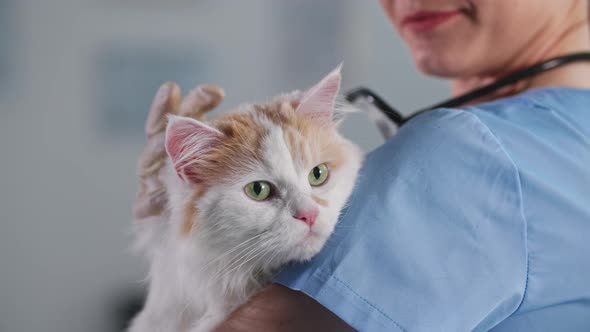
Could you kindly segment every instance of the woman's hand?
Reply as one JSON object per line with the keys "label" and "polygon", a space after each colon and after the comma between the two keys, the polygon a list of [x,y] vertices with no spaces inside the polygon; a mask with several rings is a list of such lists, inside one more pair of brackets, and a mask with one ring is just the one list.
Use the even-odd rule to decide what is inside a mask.
{"label": "woman's hand", "polygon": [[139,188],[134,207],[134,218],[139,220],[155,216],[160,216],[164,209],[166,202],[166,189],[162,180],[162,172],[167,156],[164,143],[167,118],[167,114],[176,114],[202,120],[203,115],[218,106],[224,98],[224,92],[220,87],[212,85],[203,85],[194,89],[181,101],[181,91],[177,84],[169,81],[160,87],[153,101],[145,126],[145,134],[148,142],[139,158],[137,173],[139,178]]}
{"label": "woman's hand", "polygon": [[232,332],[261,331],[270,332],[309,331],[340,331],[345,332],[354,330],[343,321],[316,301],[302,293],[277,284],[272,284],[253,297],[245,304],[232,313],[230,317],[214,331],[219,332]]}

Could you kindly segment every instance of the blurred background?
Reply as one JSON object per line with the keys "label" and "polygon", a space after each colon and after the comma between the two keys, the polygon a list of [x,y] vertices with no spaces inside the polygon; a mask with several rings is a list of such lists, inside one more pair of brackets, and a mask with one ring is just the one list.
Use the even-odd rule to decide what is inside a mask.
{"label": "blurred background", "polygon": [[[158,86],[166,80],[176,80],[185,91],[200,83],[213,82],[225,87],[227,98],[219,112],[246,101],[260,101],[279,93],[310,86],[344,60],[344,91],[362,84],[373,88],[399,109],[409,112],[448,96],[447,84],[417,73],[406,50],[381,12],[377,1],[252,0],[248,1],[158,0],[0,0],[0,331],[13,332],[119,331],[126,318],[140,302],[146,263],[130,252],[131,208],[136,188],[135,171],[136,159],[143,146],[142,128],[152,98]],[[350,117],[343,126],[344,134],[368,151],[378,146],[382,139],[363,113]]]}

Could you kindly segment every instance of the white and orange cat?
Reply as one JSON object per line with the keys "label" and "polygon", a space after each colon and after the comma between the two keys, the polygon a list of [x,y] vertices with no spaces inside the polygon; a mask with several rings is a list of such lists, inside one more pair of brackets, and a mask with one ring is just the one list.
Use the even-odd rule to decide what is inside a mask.
{"label": "white and orange cat", "polygon": [[338,119],[345,106],[336,103],[341,79],[339,67],[309,90],[276,97],[268,103],[246,105],[239,111],[227,114],[207,123],[180,116],[170,116],[166,132],[166,149],[169,157],[167,181],[169,218],[163,222],[144,222],[137,228],[138,244],[150,260],[149,294],[144,308],[131,324],[130,332],[211,331],[235,309],[268,282],[274,271],[287,262],[308,260],[318,253],[334,229],[339,215],[353,188],[362,157],[359,149],[337,132]]}

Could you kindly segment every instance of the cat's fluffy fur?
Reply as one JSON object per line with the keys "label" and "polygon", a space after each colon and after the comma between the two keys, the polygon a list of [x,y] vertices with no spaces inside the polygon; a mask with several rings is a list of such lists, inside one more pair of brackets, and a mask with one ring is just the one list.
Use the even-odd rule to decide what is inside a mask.
{"label": "cat's fluffy fur", "polygon": [[[306,92],[280,96],[265,104],[247,105],[243,110],[225,115],[207,124],[190,118],[171,117],[167,128],[166,147],[169,155],[167,185],[169,200],[168,212],[163,216],[137,222],[137,245],[147,256],[151,265],[149,272],[149,295],[143,311],[133,320],[130,332],[211,331],[232,311],[266,283],[277,268],[290,261],[305,261],[318,253],[334,229],[340,212],[352,190],[361,161],[361,154],[358,148],[338,134],[334,113],[342,107],[335,102],[340,85],[340,67]],[[261,180],[270,182],[275,194],[265,201],[254,201],[244,193],[245,184]],[[329,178],[322,186],[310,186],[308,174],[316,166],[323,163],[329,167]],[[292,216],[301,209],[320,209],[315,223],[311,226]]]}

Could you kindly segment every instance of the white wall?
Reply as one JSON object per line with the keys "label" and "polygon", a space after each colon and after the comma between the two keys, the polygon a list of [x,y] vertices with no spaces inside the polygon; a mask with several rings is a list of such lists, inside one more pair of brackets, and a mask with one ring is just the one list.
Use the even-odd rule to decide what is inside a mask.
{"label": "white wall", "polygon": [[[97,124],[102,115],[96,92],[105,82],[97,82],[96,59],[104,50],[117,45],[167,51],[188,50],[187,54],[207,54],[206,75],[189,79],[191,85],[214,80],[226,88],[228,107],[242,101],[263,99],[277,93],[312,84],[340,61],[345,60],[344,85],[346,89],[361,84],[372,86],[402,109],[411,110],[443,98],[448,92],[443,84],[416,73],[405,50],[377,6],[377,1],[340,1],[320,6],[312,0],[279,1],[267,0],[240,1],[68,0],[0,0],[15,5],[16,32],[8,48],[0,47],[0,52],[11,52],[13,73],[8,84],[0,84],[0,220],[0,331],[23,332],[111,331],[113,306],[118,298],[137,288],[145,267],[139,258],[128,253],[131,207],[136,187],[134,175],[136,158],[142,147],[142,141],[136,130],[111,135]],[[349,119],[344,131],[367,150],[379,144],[380,138],[361,113]],[[145,112],[152,96],[144,96]],[[136,113],[138,122],[143,122],[142,113]],[[121,86],[132,91],[136,86]],[[161,79],[166,80],[165,67]]]}

